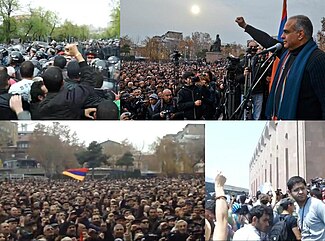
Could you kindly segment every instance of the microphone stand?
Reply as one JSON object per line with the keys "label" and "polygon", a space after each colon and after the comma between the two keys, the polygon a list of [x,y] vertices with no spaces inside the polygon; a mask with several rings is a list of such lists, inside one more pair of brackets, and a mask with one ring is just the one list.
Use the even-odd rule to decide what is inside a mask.
{"label": "microphone stand", "polygon": [[254,76],[253,82],[251,83],[256,83],[250,87],[246,95],[245,94],[241,103],[232,115],[231,114],[230,120],[235,120],[235,117],[238,116],[237,119],[237,120],[241,120],[242,117],[245,110],[247,106],[248,101],[250,100],[251,94],[254,89],[264,76],[266,73],[270,68],[274,62],[275,60],[275,56],[277,52],[278,51],[273,52],[271,56],[267,59],[264,62],[256,72],[256,73],[258,73],[261,68],[262,70],[270,59],[271,59],[270,63],[268,65],[256,82],[257,74]]}

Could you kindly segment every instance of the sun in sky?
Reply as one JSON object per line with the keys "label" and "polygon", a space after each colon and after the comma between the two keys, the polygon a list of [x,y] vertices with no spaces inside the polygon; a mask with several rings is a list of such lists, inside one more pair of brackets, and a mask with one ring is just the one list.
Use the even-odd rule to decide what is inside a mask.
{"label": "sun in sky", "polygon": [[197,5],[192,5],[191,8],[191,13],[194,15],[198,15],[200,12],[200,7]]}

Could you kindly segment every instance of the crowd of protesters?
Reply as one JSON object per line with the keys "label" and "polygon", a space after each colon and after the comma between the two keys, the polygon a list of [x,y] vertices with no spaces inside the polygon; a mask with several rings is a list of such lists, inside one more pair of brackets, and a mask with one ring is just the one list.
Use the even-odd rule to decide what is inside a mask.
{"label": "crowd of protesters", "polygon": [[123,118],[126,114],[129,118],[140,120],[182,120],[186,119],[191,120],[209,120],[218,119],[221,113],[219,108],[222,101],[224,90],[223,85],[226,73],[226,60],[221,60],[211,64],[200,61],[193,63],[186,63],[176,64],[172,62],[168,63],[146,62],[123,62],[121,67],[120,88],[121,111]]}
{"label": "crowd of protesters", "polygon": [[[21,45],[11,50],[4,58],[3,54],[9,50],[0,48],[2,65],[0,67],[0,120],[28,119],[38,120],[47,119],[118,119],[118,104],[115,102],[117,90],[117,82],[119,74],[119,59],[115,56],[106,57],[111,53],[107,50],[112,50],[111,43],[107,43],[110,47],[105,47],[104,43],[99,44],[98,41],[96,45],[94,43],[88,44],[83,47],[77,44],[58,45],[54,48],[55,43],[46,47],[39,45],[32,45],[25,49]],[[115,54],[119,54],[116,49]]]}
{"label": "crowd of protesters", "polygon": [[234,197],[229,201],[225,195],[224,186],[226,179],[220,172],[215,179],[215,202],[207,202],[205,236],[205,241],[214,240],[293,240],[325,240],[325,191],[324,180],[318,178],[312,180],[311,184],[307,184],[305,180],[299,176],[294,176],[289,179],[287,183],[288,193],[284,195],[280,190],[274,191],[273,188],[267,193],[258,192],[253,198],[248,198],[245,194]]}
{"label": "crowd of protesters", "polygon": [[204,203],[205,189],[203,180],[198,179],[174,178],[162,178],[100,180],[79,182],[72,180],[28,181],[1,182],[0,187],[1,198],[0,203],[0,236],[2,241],[29,240],[58,241],[94,240],[121,241],[159,240],[164,241],[198,241],[204,239]]}

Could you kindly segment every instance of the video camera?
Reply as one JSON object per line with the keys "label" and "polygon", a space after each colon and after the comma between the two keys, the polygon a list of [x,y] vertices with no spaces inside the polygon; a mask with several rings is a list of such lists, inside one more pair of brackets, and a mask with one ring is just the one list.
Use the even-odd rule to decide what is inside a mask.
{"label": "video camera", "polygon": [[252,47],[248,47],[246,50],[246,53],[249,54],[255,55],[257,53],[258,47],[256,46]]}
{"label": "video camera", "polygon": [[228,56],[227,59],[226,69],[229,71],[233,71],[237,70],[240,66],[240,59],[236,57]]}

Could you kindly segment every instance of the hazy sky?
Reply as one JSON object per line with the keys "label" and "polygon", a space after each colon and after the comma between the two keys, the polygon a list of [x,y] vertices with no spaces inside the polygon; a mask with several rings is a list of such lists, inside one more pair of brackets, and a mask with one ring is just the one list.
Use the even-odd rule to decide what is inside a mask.
{"label": "hazy sky", "polygon": [[111,0],[94,0],[90,1],[68,0],[18,0],[23,6],[27,6],[30,2],[32,7],[42,7],[47,10],[50,10],[58,14],[60,19],[62,22],[66,19],[71,20],[74,24],[83,25],[92,25],[96,27],[107,27],[110,21],[110,14],[112,7]]}
{"label": "hazy sky", "polygon": [[[171,122],[161,121],[157,122],[149,121],[83,121],[60,121],[61,124],[70,126],[71,130],[76,132],[80,140],[85,141],[87,145],[92,141],[102,142],[109,140],[120,142],[127,139],[132,143],[140,150],[144,147],[143,151],[147,151],[149,147],[158,137],[162,137],[167,134],[175,134],[182,130],[186,125],[194,122],[180,121]],[[30,131],[38,122],[28,122]],[[42,124],[47,124],[51,125],[52,121],[43,121]],[[22,124],[26,122],[18,122]]]}
{"label": "hazy sky", "polygon": [[[169,30],[183,32],[183,36],[189,36],[191,33],[196,31],[209,33],[214,41],[216,34],[220,34],[222,43],[231,43],[235,42],[245,44],[249,37],[235,22],[236,16],[243,16],[247,22],[267,32],[271,35],[277,35],[282,12],[282,0],[121,0],[121,36],[128,35],[135,41],[141,41],[147,36],[161,35],[165,33]],[[314,25],[314,34],[322,27],[320,21],[325,15],[325,0],[288,0],[288,16],[303,14],[311,18]],[[191,12],[191,7],[196,4],[200,9],[200,13],[196,15]]]}
{"label": "hazy sky", "polygon": [[245,188],[249,188],[249,164],[259,139],[266,124],[264,121],[226,121],[222,122],[207,122],[205,126],[206,134],[206,148],[205,146],[206,154],[205,158],[206,162],[205,174],[208,179],[214,180],[216,174],[218,170],[223,172],[223,174],[228,178],[226,184]]}

